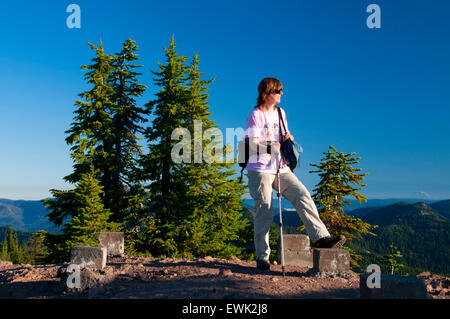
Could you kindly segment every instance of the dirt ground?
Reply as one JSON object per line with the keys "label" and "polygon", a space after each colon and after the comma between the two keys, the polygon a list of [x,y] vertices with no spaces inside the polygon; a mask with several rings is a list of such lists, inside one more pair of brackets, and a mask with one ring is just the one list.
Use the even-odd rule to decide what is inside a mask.
{"label": "dirt ground", "polygon": [[[69,289],[66,284],[67,278],[65,271],[68,264],[59,264],[32,266],[28,265],[16,265],[0,261],[0,298],[61,299],[83,299],[87,298],[104,299],[218,299],[332,299],[359,299],[359,276],[352,272],[337,274],[314,274],[308,267],[285,266],[285,276],[283,276],[281,265],[272,265],[269,271],[256,270],[256,261],[244,261],[232,256],[228,260],[209,257],[194,259],[152,258],[123,255],[109,258],[106,268],[99,271],[83,269],[81,273],[82,289]],[[423,273],[417,276],[425,280],[430,298],[450,298],[449,287],[450,279],[428,273]]]}

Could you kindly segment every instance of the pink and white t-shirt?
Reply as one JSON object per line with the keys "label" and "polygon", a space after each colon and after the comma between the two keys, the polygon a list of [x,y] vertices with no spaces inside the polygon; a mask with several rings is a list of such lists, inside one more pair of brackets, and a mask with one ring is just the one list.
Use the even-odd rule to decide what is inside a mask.
{"label": "pink and white t-shirt", "polygon": [[[257,108],[254,108],[247,118],[246,131],[246,137],[253,138],[259,138],[260,143],[268,141],[277,142],[279,141],[279,124],[283,125],[279,119],[278,111],[276,109],[273,111],[264,112]],[[264,153],[266,154],[254,155],[250,156],[246,169],[249,171],[254,171],[272,174],[276,174],[278,162],[271,154]],[[290,171],[290,168],[286,165],[285,161],[281,159],[281,154],[278,160],[281,160],[280,173],[285,173]],[[287,132],[285,132],[282,126],[282,133],[285,134],[289,132],[286,117],[284,110],[280,108],[285,127]]]}

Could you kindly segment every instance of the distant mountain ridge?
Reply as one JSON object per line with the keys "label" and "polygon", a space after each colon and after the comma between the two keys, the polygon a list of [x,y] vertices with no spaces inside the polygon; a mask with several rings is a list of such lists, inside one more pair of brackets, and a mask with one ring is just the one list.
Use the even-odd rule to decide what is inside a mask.
{"label": "distant mountain ridge", "polygon": [[423,202],[419,202],[414,204],[410,204],[406,202],[400,202],[391,205],[379,208],[372,209],[364,216],[364,220],[372,224],[376,224],[380,226],[385,226],[393,223],[399,219],[426,215],[433,216],[437,220],[445,222],[447,219],[445,216],[436,211],[430,206]]}
{"label": "distant mountain ridge", "polygon": [[10,226],[17,230],[32,232],[39,230],[45,230],[51,232],[59,232],[59,229],[49,222],[46,216],[48,213],[42,201],[32,200],[18,200],[0,199],[0,226]]}
{"label": "distant mountain ridge", "polygon": [[413,204],[402,202],[369,210],[365,215],[359,216],[363,221],[380,226],[373,231],[377,236],[365,236],[360,240],[353,240],[350,246],[361,251],[370,251],[372,257],[366,256],[367,263],[376,263],[374,256],[382,256],[389,253],[389,245],[393,242],[403,256],[403,262],[413,271],[425,270],[446,275],[450,275],[450,220],[447,216],[450,201],[446,200],[433,203],[429,205],[423,202]]}
{"label": "distant mountain ridge", "polygon": [[435,202],[429,205],[429,206],[442,215],[450,219],[450,199],[448,200],[446,200]]}

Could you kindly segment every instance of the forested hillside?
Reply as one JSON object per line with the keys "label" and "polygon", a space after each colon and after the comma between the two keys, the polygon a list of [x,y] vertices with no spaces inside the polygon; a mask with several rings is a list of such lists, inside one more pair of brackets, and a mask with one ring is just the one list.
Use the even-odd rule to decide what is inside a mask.
{"label": "forested hillside", "polygon": [[[423,271],[428,271],[445,275],[450,275],[450,220],[425,203],[410,204],[403,202],[372,210],[365,216],[361,217],[364,221],[380,226],[373,231],[377,236],[365,236],[360,240],[355,240],[347,245],[363,254],[364,260],[360,263],[362,267],[372,263],[377,263],[377,258],[389,254],[389,245],[394,244],[404,257],[400,260],[405,266],[403,272],[413,274]],[[438,202],[433,205],[441,208],[442,202]]]}

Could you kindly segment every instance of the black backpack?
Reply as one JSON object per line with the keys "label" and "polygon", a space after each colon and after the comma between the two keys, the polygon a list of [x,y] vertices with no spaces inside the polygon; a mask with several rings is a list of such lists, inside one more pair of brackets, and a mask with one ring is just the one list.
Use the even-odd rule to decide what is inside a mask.
{"label": "black backpack", "polygon": [[279,107],[277,107],[278,112],[280,121],[279,130],[279,134],[281,138],[280,147],[280,151],[283,158],[285,159],[286,163],[290,168],[292,172],[293,172],[299,162],[300,155],[302,151],[302,147],[300,145],[289,139],[283,139],[281,127],[281,122],[286,134],[286,129],[284,121],[282,117],[281,111]]}

